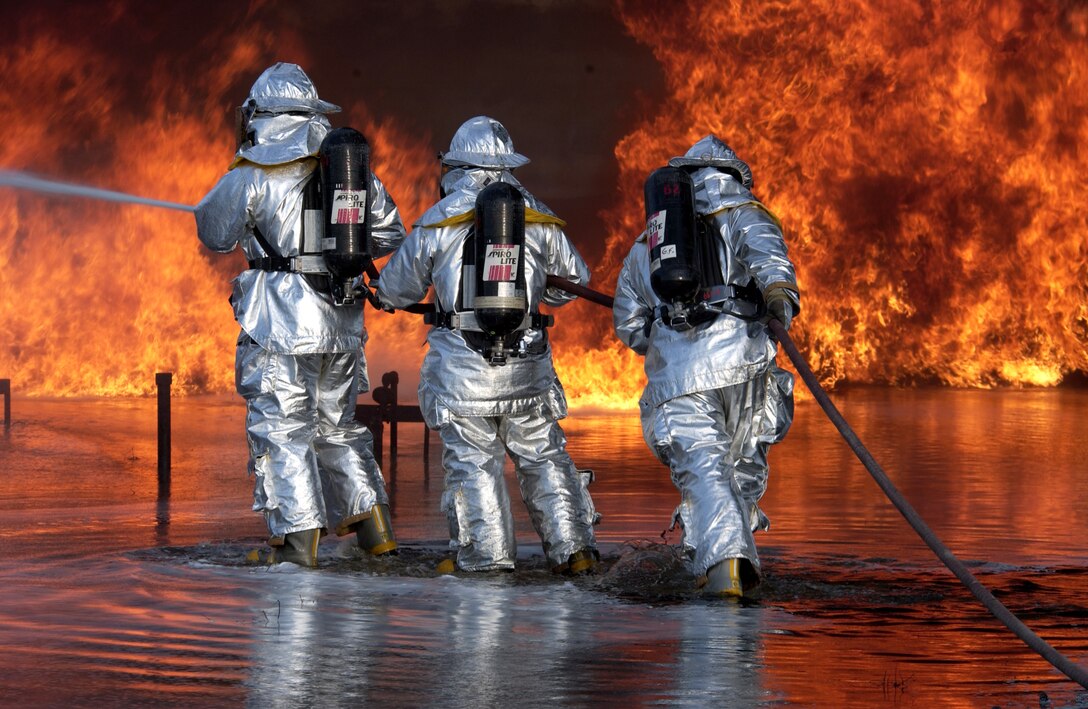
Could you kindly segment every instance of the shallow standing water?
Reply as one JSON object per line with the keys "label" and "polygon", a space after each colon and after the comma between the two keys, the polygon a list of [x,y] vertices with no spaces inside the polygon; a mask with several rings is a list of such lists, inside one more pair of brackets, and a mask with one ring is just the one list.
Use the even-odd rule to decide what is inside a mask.
{"label": "shallow standing water", "polygon": [[[12,429],[0,438],[0,645],[6,663],[0,684],[5,703],[23,706],[361,706],[581,706],[585,705],[999,707],[1040,707],[1040,692],[1055,707],[1088,707],[1088,693],[1056,671],[988,614],[915,536],[813,402],[800,403],[793,431],[772,453],[772,481],[764,503],[773,528],[757,537],[767,577],[758,603],[706,602],[686,593],[684,570],[669,566],[668,546],[679,539],[666,531],[677,494],[642,442],[636,416],[574,415],[564,424],[576,462],[598,473],[591,492],[604,519],[598,531],[610,572],[589,579],[563,580],[541,569],[539,544],[518,504],[523,570],[511,575],[439,576],[432,571],[444,550],[439,442],[431,436],[430,470],[423,470],[421,425],[401,424],[397,469],[389,465],[395,528],[406,552],[391,562],[362,559],[347,539],[325,538],[318,571],[246,565],[244,553],[263,544],[263,523],[249,509],[241,403],[232,397],[174,399],[172,493],[168,502],[157,501],[155,400],[14,400]],[[837,393],[834,400],[890,477],[953,552],[1021,619],[1073,661],[1088,667],[1088,391],[974,391],[863,389]]]}

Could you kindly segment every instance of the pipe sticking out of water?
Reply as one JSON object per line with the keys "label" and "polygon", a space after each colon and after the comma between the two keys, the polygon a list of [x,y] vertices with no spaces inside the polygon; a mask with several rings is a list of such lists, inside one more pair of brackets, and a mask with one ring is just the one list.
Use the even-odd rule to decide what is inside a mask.
{"label": "pipe sticking out of water", "polygon": [[75,196],[110,201],[193,212],[195,208],[190,205],[141,197],[120,192],[49,180],[18,171],[0,170],[0,187],[13,187],[45,193]]}

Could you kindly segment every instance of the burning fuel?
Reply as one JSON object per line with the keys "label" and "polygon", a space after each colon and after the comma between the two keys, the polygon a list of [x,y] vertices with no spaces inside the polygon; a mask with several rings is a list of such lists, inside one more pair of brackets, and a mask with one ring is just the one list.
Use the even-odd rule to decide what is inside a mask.
{"label": "burning fuel", "polygon": [[[667,76],[667,96],[634,119],[633,127],[612,150],[620,166],[619,197],[605,212],[612,229],[604,259],[593,265],[592,288],[611,293],[623,254],[644,226],[641,187],[647,175],[708,132],[723,136],[754,169],[755,190],[783,222],[802,290],[802,311],[790,333],[826,385],[842,381],[902,384],[929,380],[956,386],[1051,386],[1088,366],[1088,223],[1080,205],[1088,185],[1083,149],[1088,128],[1088,5],[1007,0],[981,4],[883,3],[878,6],[815,0],[762,4],[683,2],[661,4],[620,0],[616,13],[633,37],[651,48]],[[11,131],[0,146],[3,180],[48,173],[64,184],[97,185],[168,209],[123,209],[73,193],[0,190],[0,372],[30,396],[151,394],[154,371],[173,371],[178,393],[231,391],[236,327],[225,299],[242,258],[213,260],[199,247],[191,217],[167,206],[194,204],[225,170],[233,152],[226,116],[239,99],[231,90],[268,64],[275,28],[255,27],[182,86],[166,66],[156,69],[139,106],[124,98],[125,65],[77,37],[61,37],[44,25],[27,24],[23,40],[0,48],[6,82],[0,114]],[[553,337],[557,368],[573,404],[630,409],[642,387],[641,361],[613,342],[608,312],[583,302],[560,311]],[[374,145],[375,165],[409,224],[435,199],[434,146],[348,97],[337,97],[346,109],[339,120],[362,131]],[[423,355],[424,326],[415,316],[369,314],[371,371],[415,372]],[[467,96],[464,116],[478,112]]]}
{"label": "burning fuel", "polygon": [[1012,0],[987,3],[844,3],[828,0],[775,3],[707,3],[695,0],[667,5],[620,0],[620,16],[633,36],[651,47],[665,70],[670,95],[616,146],[625,200],[609,211],[617,230],[610,237],[608,259],[597,272],[613,280],[632,237],[641,230],[638,189],[647,174],[707,132],[722,136],[755,171],[755,191],[782,219],[802,290],[802,313],[791,331],[823,381],[902,383],[934,381],[956,386],[1055,385],[1071,372],[1088,370],[1088,225],[1081,206],[1088,182],[1083,145],[1088,137],[1088,5],[1077,2],[1046,3]]}

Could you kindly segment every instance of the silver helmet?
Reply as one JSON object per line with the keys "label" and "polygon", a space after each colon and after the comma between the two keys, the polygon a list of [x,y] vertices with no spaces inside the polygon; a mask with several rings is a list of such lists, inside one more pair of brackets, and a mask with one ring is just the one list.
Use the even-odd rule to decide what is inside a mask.
{"label": "silver helmet", "polygon": [[320,99],[313,83],[301,67],[295,64],[279,62],[263,71],[251,88],[247,102],[252,102],[254,110],[272,113],[281,113],[298,111],[319,114],[337,113],[341,110],[339,106]]}
{"label": "silver helmet", "polygon": [[441,155],[441,162],[445,165],[453,167],[464,166],[497,169],[512,169],[530,163],[528,158],[514,151],[511,137],[503,125],[496,120],[485,116],[477,116],[463,123],[455,133],[451,141],[449,150]]}
{"label": "silver helmet", "polygon": [[752,171],[748,164],[738,159],[734,151],[723,141],[711,134],[706,136],[698,141],[681,157],[675,157],[669,160],[669,166],[678,168],[687,167],[712,167],[732,173],[738,177],[745,188],[751,188],[753,181]]}
{"label": "silver helmet", "polygon": [[313,115],[335,113],[341,110],[339,106],[320,99],[313,83],[303,69],[296,64],[279,62],[263,71],[251,87],[248,98],[236,111],[236,132],[239,146],[245,146],[250,139],[248,135],[250,123],[256,114],[279,114],[300,112]]}

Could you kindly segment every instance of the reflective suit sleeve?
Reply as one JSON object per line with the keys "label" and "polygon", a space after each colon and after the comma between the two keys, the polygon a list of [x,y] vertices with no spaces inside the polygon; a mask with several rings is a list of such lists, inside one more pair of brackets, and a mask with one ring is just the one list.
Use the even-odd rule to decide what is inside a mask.
{"label": "reflective suit sleeve", "polygon": [[[561,228],[553,225],[545,225],[546,233],[546,261],[545,270],[547,275],[554,275],[580,285],[588,284],[590,276],[588,267]],[[562,305],[575,299],[575,295],[557,288],[551,287],[545,289],[541,299],[543,303],[550,306]]]}
{"label": "reflective suit sleeve", "polygon": [[397,207],[393,200],[384,187],[383,183],[372,172],[371,179],[370,218],[372,257],[379,258],[396,250],[405,239],[406,231]]}
{"label": "reflective suit sleeve", "polygon": [[756,280],[761,291],[766,292],[769,287],[776,286],[790,289],[794,307],[798,305],[795,269],[788,257],[788,250],[781,230],[775,219],[768,212],[755,205],[747,204],[728,211],[726,236],[739,260]]}
{"label": "reflective suit sleeve", "polygon": [[614,300],[613,313],[614,332],[621,341],[640,355],[645,355],[649,345],[649,326],[653,321],[653,315],[650,303],[645,295],[645,288],[641,282],[647,261],[646,246],[644,242],[640,241],[635,243],[624,261],[618,281]]}
{"label": "reflective suit sleeve", "polygon": [[204,245],[216,252],[231,252],[246,234],[248,226],[253,223],[252,200],[256,189],[252,178],[261,174],[253,168],[239,167],[227,172],[213,188],[196,206],[195,215],[198,236]]}
{"label": "reflective suit sleeve", "polygon": [[421,301],[430,287],[433,257],[433,248],[428,248],[428,240],[434,238],[433,230],[418,225],[408,236],[381,270],[377,291],[377,295],[385,305],[395,308],[402,308]]}

